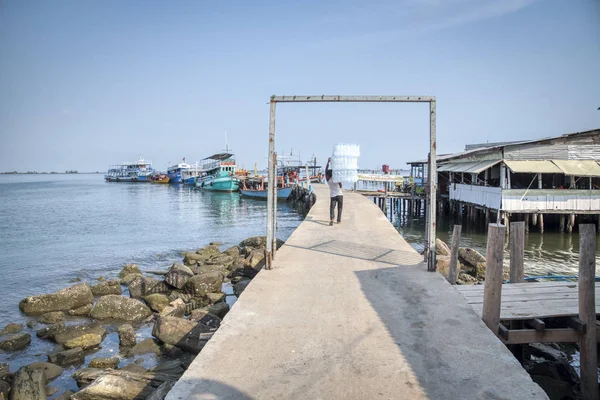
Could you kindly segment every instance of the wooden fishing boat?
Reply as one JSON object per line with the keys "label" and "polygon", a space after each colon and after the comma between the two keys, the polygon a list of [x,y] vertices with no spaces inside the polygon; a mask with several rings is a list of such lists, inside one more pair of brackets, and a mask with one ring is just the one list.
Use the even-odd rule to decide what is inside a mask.
{"label": "wooden fishing boat", "polygon": [[170,180],[169,176],[165,174],[160,174],[158,175],[152,176],[150,179],[151,183],[164,184],[168,184]]}
{"label": "wooden fishing boat", "polygon": [[[249,189],[240,189],[241,195],[245,197],[264,200],[267,200],[268,195],[268,191],[264,189],[263,190]],[[277,188],[277,200],[287,200],[290,195],[291,195],[292,189],[293,188],[289,187],[284,188]]]}

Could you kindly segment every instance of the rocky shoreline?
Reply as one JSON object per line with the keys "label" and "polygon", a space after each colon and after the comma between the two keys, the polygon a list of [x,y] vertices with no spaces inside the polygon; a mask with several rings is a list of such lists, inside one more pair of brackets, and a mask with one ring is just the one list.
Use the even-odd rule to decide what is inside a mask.
{"label": "rocky shoreline", "polygon": [[[522,365],[536,383],[546,392],[550,399],[565,400],[574,400],[579,399],[579,374],[572,364],[578,359],[579,351],[577,344],[551,343],[524,345],[520,351],[524,356]],[[486,262],[485,257],[475,250],[470,248],[459,248],[458,263],[459,272],[456,284],[461,285],[470,285],[483,284],[485,279],[485,268]],[[436,263],[437,271],[447,278],[449,272],[451,251],[448,245],[440,239],[436,239]],[[508,282],[510,275],[510,270],[505,267],[503,273],[503,279]]]}
{"label": "rocky shoreline", "polygon": [[[0,399],[29,400],[47,399],[74,400],[113,399],[141,399],[160,400],[164,397],[219,327],[229,308],[223,288],[224,283],[231,285],[235,295],[239,296],[264,265],[265,237],[253,237],[222,251],[218,242],[196,250],[184,253],[182,263],[175,263],[164,271],[151,271],[159,279],[144,275],[137,265],[128,263],[114,279],[99,277],[96,283],[79,283],[53,293],[27,297],[19,302],[19,310],[30,318],[26,325],[10,323],[0,331],[0,351],[17,354],[35,341],[46,341],[54,344],[54,349],[48,354],[40,356],[40,361],[31,363],[11,373],[9,364],[0,364]],[[114,355],[110,357],[93,357],[105,346],[111,346],[108,336],[115,337]],[[74,371],[71,375],[77,385],[77,391],[51,383],[69,381],[68,371]],[[153,355],[157,361],[149,370],[143,366],[145,355]],[[138,341],[140,330],[151,327],[153,336]]]}

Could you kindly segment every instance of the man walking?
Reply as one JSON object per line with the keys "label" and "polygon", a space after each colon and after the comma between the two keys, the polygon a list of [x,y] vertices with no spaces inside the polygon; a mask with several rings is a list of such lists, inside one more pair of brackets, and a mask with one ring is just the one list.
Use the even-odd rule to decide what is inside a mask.
{"label": "man walking", "polygon": [[326,180],[330,190],[330,226],[332,226],[334,222],[334,212],[337,203],[337,224],[341,223],[341,218],[343,206],[343,202],[342,183],[335,183],[332,178],[332,171],[329,167],[330,162],[332,158],[329,158],[326,167]]}

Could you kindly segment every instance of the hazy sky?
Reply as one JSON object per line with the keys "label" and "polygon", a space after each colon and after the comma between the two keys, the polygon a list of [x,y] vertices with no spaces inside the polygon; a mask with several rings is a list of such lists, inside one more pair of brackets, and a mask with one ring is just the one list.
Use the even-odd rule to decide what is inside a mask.
{"label": "hazy sky", "polygon": [[[298,1],[54,1],[0,0],[0,170],[106,170],[108,165],[144,156],[161,169],[185,156],[190,163],[225,148],[225,130],[241,166],[266,165],[270,95],[330,94],[365,95],[433,95],[437,97],[438,152],[461,151],[466,143],[541,138],[600,127],[600,0],[417,0],[373,1],[340,0]],[[375,168],[384,163],[403,168],[407,160],[427,157],[429,125],[427,104],[280,104],[277,111],[277,151],[299,153],[304,162],[314,153],[322,163],[339,141],[361,145],[360,167]]]}

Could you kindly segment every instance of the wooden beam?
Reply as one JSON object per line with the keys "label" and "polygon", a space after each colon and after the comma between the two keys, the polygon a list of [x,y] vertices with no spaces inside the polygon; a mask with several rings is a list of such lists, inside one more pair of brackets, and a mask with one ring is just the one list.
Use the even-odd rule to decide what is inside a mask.
{"label": "wooden beam", "polygon": [[534,329],[538,332],[544,332],[545,330],[545,322],[538,318],[533,318],[535,319],[527,320],[525,321],[525,325],[526,325]]}
{"label": "wooden beam", "polygon": [[525,222],[512,222],[510,229],[510,283],[520,283],[524,281],[524,242]]}
{"label": "wooden beam", "polygon": [[540,332],[534,329],[509,330],[507,334],[507,338],[501,337],[501,340],[506,344],[546,343],[570,343],[577,342],[580,335],[574,330],[570,328],[562,328],[560,329],[547,329],[542,332]]}
{"label": "wooden beam", "polygon": [[[589,326],[596,326],[595,290],[595,274],[596,270],[595,251],[596,234],[595,233],[595,225],[591,224],[579,224],[580,239],[579,260],[579,319]],[[579,342],[580,348],[580,370],[581,376],[580,383],[582,400],[597,400],[599,396],[597,361],[597,329],[588,329],[586,333],[582,335]]]}
{"label": "wooden beam", "polygon": [[462,226],[460,225],[454,225],[453,229],[453,233],[451,245],[450,267],[449,268],[448,279],[451,285],[455,285],[458,274],[458,253],[459,249]]}
{"label": "wooden beam", "polygon": [[587,324],[583,322],[583,321],[576,317],[569,317],[564,320],[566,325],[575,330],[579,333],[584,334],[587,332]]}
{"label": "wooden beam", "polygon": [[490,224],[488,227],[488,235],[486,255],[486,264],[483,305],[482,318],[490,330],[496,333],[499,325],[501,305],[502,277],[502,272],[504,253],[505,236],[506,226],[498,224]]}

